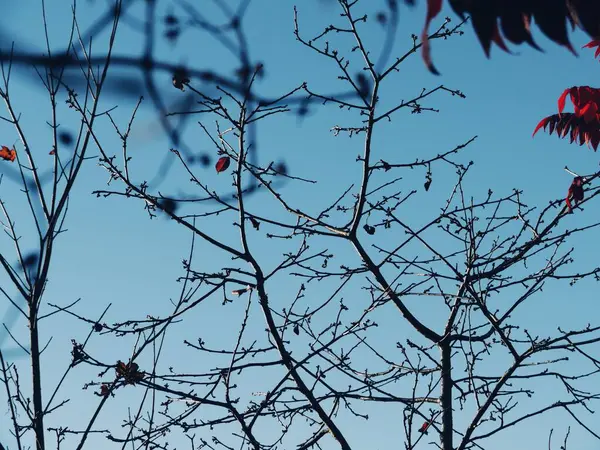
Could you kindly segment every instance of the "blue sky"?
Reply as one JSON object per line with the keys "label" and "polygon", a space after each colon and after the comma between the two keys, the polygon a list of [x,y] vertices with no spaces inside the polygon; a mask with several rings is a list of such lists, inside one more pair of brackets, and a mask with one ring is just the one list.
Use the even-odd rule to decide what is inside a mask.
{"label": "blue sky", "polygon": [[[536,33],[535,37],[545,54],[526,47],[513,48],[515,55],[507,55],[495,47],[488,61],[469,25],[464,36],[433,43],[433,58],[442,75],[437,78],[426,71],[419,54],[410,57],[383,87],[383,101],[392,104],[439,84],[464,92],[466,99],[440,94],[423,104],[441,110],[416,116],[402,111],[381,129],[375,140],[377,158],[399,163],[429,157],[452,148],[478,134],[478,139],[455,159],[463,163],[476,162],[465,184],[475,198],[485,198],[488,188],[503,196],[515,188],[524,189],[527,203],[542,206],[564,195],[572,178],[562,168],[567,165],[576,172],[593,173],[599,165],[596,153],[541,134],[532,140],[531,133],[541,117],[557,112],[556,100],[565,88],[575,85],[595,85],[600,69],[590,50],[581,50],[579,59]],[[45,300],[63,306],[81,297],[76,312],[95,318],[111,303],[106,322],[166,314],[180,290],[181,260],[187,257],[191,234],[162,217],[149,221],[141,203],[119,198],[97,199],[91,191],[106,188],[107,174],[91,159],[83,170],[71,199],[66,232],[58,242]],[[287,185],[281,191],[291,202],[310,209],[332,202],[349,184],[358,180],[359,168],[355,160],[362,147],[362,138],[333,137],[331,127],[358,125],[357,118],[332,106],[312,110],[304,120],[292,114],[267,119],[257,130],[260,163],[284,160],[293,175],[319,180],[317,185]],[[285,1],[252,0],[245,21],[252,62],[264,62],[266,75],[257,88],[262,95],[279,95],[306,81],[310,88],[324,93],[345,90],[334,67],[297,42],[293,34],[293,2]],[[222,306],[217,297],[168,333],[161,370],[173,365],[188,373],[211,369],[217,362],[199,360],[196,353],[180,345],[183,339],[194,341],[201,337],[211,346],[232,347],[245,303]],[[595,284],[585,281],[572,288],[556,283],[522,310],[517,318],[528,329],[548,333],[561,324],[577,327],[594,321]],[[14,76],[11,94],[20,111],[40,168],[51,168],[48,116],[51,108],[31,69],[19,68]],[[206,35],[187,31],[174,46],[157,40],[157,56],[171,62],[229,73],[237,67],[235,58]],[[139,182],[150,179],[171,145],[158,129],[156,117],[146,99],[134,125],[130,147],[134,177]],[[367,423],[345,417],[340,424],[357,448],[385,449],[402,444],[401,407],[381,406],[367,409],[372,419]],[[45,384],[52,386],[70,360],[70,339],[83,337],[89,328],[66,316],[54,317],[41,325],[46,340],[53,336],[44,359]],[[14,39],[16,47],[44,48],[39,4],[30,7],[6,9],[3,49]],[[75,398],[50,420],[48,426],[85,423],[98,399],[80,385],[97,379],[93,370],[83,369],[70,378],[64,394]],[[490,441],[485,449],[500,449],[512,440],[524,448],[545,445],[550,427],[562,438],[566,416],[558,413],[538,418]],[[439,209],[455,178],[451,170],[434,168],[434,181],[429,193],[420,192],[408,211],[412,224],[425,223]],[[323,27],[340,20],[336,2],[311,1],[298,5],[301,30],[308,37],[319,33]],[[376,316],[381,326],[370,336],[377,347],[393,353],[396,342],[412,335],[405,322],[385,310]],[[33,228],[17,185],[4,178],[0,192],[18,223],[23,240],[34,250]],[[143,2],[138,2],[118,32],[115,54],[141,54],[143,44],[134,24],[143,17]],[[424,7],[402,8],[394,53],[399,55],[411,46],[410,34],[420,34],[425,13]],[[69,34],[69,7],[64,1],[47,1],[52,47],[61,49]],[[134,409],[138,392],[131,388],[110,402],[99,421],[98,428],[118,428],[127,404]],[[105,361],[128,358],[134,342],[101,337],[91,340],[90,351]],[[595,267],[598,245],[591,232],[586,239],[573,238],[578,267]],[[215,271],[231,261],[208,245],[199,243],[195,260],[198,268]],[[276,310],[290,304],[298,284],[280,277],[269,286]],[[238,243],[231,216],[203,221],[202,228],[224,240]],[[181,169],[174,167],[159,189],[165,194],[195,193]],[[289,245],[256,238],[261,263],[272,268]],[[101,102],[105,109],[118,105],[113,117],[125,127],[135,103],[109,92]],[[230,191],[231,178],[210,169],[197,168],[201,179],[221,194]],[[184,138],[192,151],[216,153],[198,126],[191,125]],[[84,30],[105,7],[104,2],[79,2],[79,24]],[[173,105],[186,95],[172,88],[168,72],[156,77],[166,102]],[[120,154],[120,143],[107,120],[98,125],[107,152]],[[385,33],[374,21],[364,27],[365,42],[377,53]],[[247,401],[252,392],[267,390],[274,374],[255,380],[244,380],[240,387]],[[248,200],[249,208],[283,217],[271,199],[258,196]],[[597,444],[580,428],[574,427],[569,444],[580,449],[597,448]],[[569,227],[599,220],[592,204],[565,221]],[[548,396],[556,394],[550,384],[539,383],[539,394],[524,406],[527,410],[546,403]],[[443,311],[416,303],[412,306],[436,325],[444,319]],[[264,323],[257,307],[252,311],[249,335],[263,338]],[[333,243],[337,265],[357,259],[352,250]],[[0,123],[1,145],[11,145],[18,137],[6,123]],[[66,128],[77,126],[77,117],[61,102],[58,107]],[[366,301],[361,294],[348,289],[343,300],[359,307]],[[310,290],[316,302],[331,291],[333,284],[325,283]],[[94,38],[93,47],[98,54],[105,52],[107,33]],[[403,175],[420,190],[425,171]],[[27,335],[25,321],[18,319],[11,330],[18,338]],[[458,430],[472,417],[472,411],[457,412]],[[589,40],[577,31],[571,37],[577,49]],[[181,6],[170,7],[162,0],[159,11],[181,13]],[[205,16],[219,19],[219,13],[206,1]],[[3,350],[14,348],[7,335],[1,333]],[[301,336],[293,345],[300,352],[307,350]],[[379,11],[385,2],[361,2]],[[0,241],[2,252],[11,252],[10,241]],[[5,318],[9,323],[15,315],[6,306]],[[444,10],[437,23],[446,15],[458,20],[449,10]],[[94,441],[94,448],[104,448],[104,441]],[[135,80],[136,72],[120,72]],[[353,59],[354,74],[362,67]],[[331,439],[323,448],[337,448]],[[24,364],[23,379],[29,378]],[[12,170],[3,163],[1,171]],[[8,434],[0,430],[0,440]]]}

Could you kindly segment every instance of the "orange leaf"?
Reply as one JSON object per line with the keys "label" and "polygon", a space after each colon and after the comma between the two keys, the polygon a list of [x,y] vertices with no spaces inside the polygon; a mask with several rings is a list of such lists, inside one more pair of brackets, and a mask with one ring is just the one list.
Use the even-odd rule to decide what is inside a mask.
{"label": "orange leaf", "polygon": [[2,146],[0,149],[0,158],[1,158],[7,161],[13,162],[16,158],[16,150],[14,149],[10,149],[6,146]]}

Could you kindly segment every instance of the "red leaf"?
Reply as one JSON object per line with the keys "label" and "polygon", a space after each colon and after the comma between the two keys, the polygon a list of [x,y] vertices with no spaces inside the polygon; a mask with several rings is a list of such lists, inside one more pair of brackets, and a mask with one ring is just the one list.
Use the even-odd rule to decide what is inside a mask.
{"label": "red leaf", "polygon": [[534,135],[542,128],[547,129],[549,134],[556,132],[559,138],[564,138],[569,135],[571,142],[575,142],[580,145],[586,144],[596,150],[600,144],[600,122],[596,116],[592,122],[587,122],[584,116],[578,116],[573,113],[564,113],[562,114],[556,114],[542,119],[534,131]]}
{"label": "red leaf", "polygon": [[427,0],[427,14],[424,28],[421,35],[422,45],[422,57],[428,69],[434,74],[438,75],[439,73],[433,64],[431,57],[431,50],[429,41],[428,36],[428,30],[430,23],[440,12],[442,8],[443,0]]}
{"label": "red leaf", "polygon": [[511,42],[518,45],[523,43],[527,43],[532,47],[541,52],[541,49],[534,41],[530,31],[530,27],[531,19],[529,13],[520,11],[518,7],[519,6],[516,2],[511,5],[503,5],[504,7],[500,14],[501,29],[504,36]]}
{"label": "red leaf", "polygon": [[600,40],[592,40],[592,41],[582,47],[583,48],[591,48],[598,47],[595,52],[595,55],[593,55],[597,58],[600,57]]}
{"label": "red leaf", "polygon": [[[589,48],[598,47],[595,57],[600,57],[600,8],[597,0],[538,0],[534,1],[516,0],[448,0],[449,5],[462,20],[468,15],[487,56],[493,41],[505,51],[504,38],[518,45],[526,43],[539,50],[531,35],[531,22],[535,23],[539,30],[548,38],[576,54],[569,40],[568,24],[581,29],[594,40],[585,46]],[[422,43],[422,57],[429,70],[438,75],[432,61],[430,43],[427,38],[430,23],[441,11],[444,0],[427,0],[427,13],[424,29],[421,35]],[[496,31],[499,18],[502,30]],[[408,4],[414,4],[415,0],[403,0]]]}
{"label": "red leaf", "polygon": [[[591,127],[600,129],[600,89],[587,86],[570,87],[563,92],[558,101],[559,117],[563,115],[567,96],[569,95],[572,103],[574,111],[573,116],[584,120],[577,121],[576,126],[580,127],[589,123]],[[556,131],[564,137],[567,131],[562,128],[569,127],[569,121],[560,122],[556,120]],[[550,134],[552,134],[552,125],[550,128]],[[572,114],[565,113],[570,116]]]}
{"label": "red leaf", "polygon": [[564,138],[567,134],[571,125],[572,125],[573,119],[577,116],[573,115],[569,115],[566,121],[560,125],[563,127],[559,133],[558,128],[557,126],[557,134],[558,132],[560,138]]}
{"label": "red leaf", "polygon": [[589,146],[589,133],[583,131],[579,133],[579,144],[581,147],[584,143],[588,143]]}
{"label": "red leaf", "polygon": [[[549,121],[550,117],[546,117],[539,122],[534,131],[532,135],[533,138],[537,132],[543,127],[545,129],[550,120]],[[551,131],[550,134],[552,133]]]}
{"label": "red leaf", "polygon": [[127,370],[127,367],[125,363],[119,360],[118,359],[115,370],[118,376],[122,376],[126,374]]}
{"label": "red leaf", "polygon": [[222,156],[224,157],[219,158],[215,166],[217,173],[220,173],[226,170],[229,166],[231,161],[230,162],[230,157],[226,156]]}
{"label": "red leaf", "polygon": [[494,28],[493,42],[497,44],[503,51],[510,54],[511,52],[505,43],[503,39],[497,24],[496,24]]}
{"label": "red leaf", "polygon": [[595,88],[588,86],[580,86],[576,87],[572,87],[564,91],[559,100],[559,112],[562,112],[561,106],[564,110],[565,101],[567,93],[569,94],[574,107],[574,111],[577,116],[582,116],[586,105],[595,104],[592,108],[600,109],[598,105],[600,105],[600,89]]}
{"label": "red leaf", "polygon": [[567,95],[570,93],[571,89],[566,89],[563,93],[559,98],[558,103],[558,108],[559,114],[562,113],[565,107],[566,99]]}
{"label": "red leaf", "polygon": [[598,112],[598,106],[595,102],[591,101],[590,101],[580,110],[580,114],[579,115],[583,117],[586,123],[587,122],[588,123],[596,120],[596,116]]}
{"label": "red leaf", "polygon": [[596,152],[600,143],[600,130],[596,130],[595,132],[591,132],[590,135],[590,142],[594,150]]}
{"label": "red leaf", "polygon": [[418,431],[421,433],[425,433],[426,434],[428,429],[431,424],[431,422],[427,421],[422,424]]}
{"label": "red leaf", "polygon": [[6,146],[2,146],[0,149],[0,158],[1,158],[7,161],[13,162],[16,158],[16,150],[14,149],[10,149]]}
{"label": "red leaf", "polygon": [[552,134],[554,132],[556,125],[555,121],[550,121],[549,127],[549,134]]}
{"label": "red leaf", "polygon": [[572,205],[570,201],[570,198],[567,196],[565,200],[566,200],[566,204],[568,208],[569,212],[572,212]]}
{"label": "red leaf", "polygon": [[[576,127],[572,127],[570,133],[570,143],[573,143],[579,136],[579,129]],[[586,133],[582,133],[583,136]]]}
{"label": "red leaf", "polygon": [[426,23],[425,27],[427,30],[427,28],[432,20],[441,12],[443,0],[427,0],[427,10]]}

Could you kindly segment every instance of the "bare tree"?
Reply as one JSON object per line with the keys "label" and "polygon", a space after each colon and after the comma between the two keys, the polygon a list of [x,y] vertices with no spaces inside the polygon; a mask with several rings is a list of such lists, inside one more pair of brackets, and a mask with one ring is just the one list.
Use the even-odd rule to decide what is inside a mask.
{"label": "bare tree", "polygon": [[[3,426],[3,430],[11,430],[16,449],[28,448],[32,442],[38,450],[47,449],[45,419],[54,411],[59,410],[68,400],[61,400],[66,381],[74,364],[66,367],[62,378],[54,385],[44,381],[44,364],[52,365],[52,359],[43,356],[52,339],[52,332],[43,335],[39,327],[61,310],[49,306],[44,299],[53,258],[65,228],[70,199],[83,164],[88,157],[93,127],[102,113],[99,108],[100,95],[107,75],[119,19],[120,2],[116,1],[107,50],[101,65],[91,63],[92,47],[83,47],[74,10],[71,23],[71,33],[65,54],[73,58],[86,82],[81,90],[73,89],[64,79],[64,66],[37,67],[35,71],[47,95],[47,113],[42,115],[38,104],[32,104],[23,111],[11,94],[12,55],[11,49],[2,49],[6,58],[1,68],[2,76],[0,95],[6,109],[1,119],[8,125],[3,131],[16,137],[14,147],[2,146],[1,155],[3,160],[2,195],[0,202],[2,225],[5,233],[0,260],[3,270],[1,293],[6,303],[12,305],[17,316],[2,323],[10,338],[26,355],[25,362],[30,364],[30,374],[18,368],[22,367],[0,349],[0,365],[2,383],[12,424]],[[52,57],[45,5],[42,1],[43,27],[47,44],[46,57]],[[79,123],[79,129],[75,136],[64,126],[70,122]],[[16,318],[24,318],[27,333],[14,325]],[[83,345],[73,347],[73,359],[77,362]],[[2,450],[14,447],[0,443]]]}
{"label": "bare tree", "polygon": [[[124,433],[106,432],[112,442],[165,449],[179,430],[193,448],[362,448],[375,439],[374,429],[411,450],[434,436],[443,450],[481,448],[524,421],[554,410],[563,410],[585,432],[599,436],[589,416],[600,393],[596,389],[599,363],[592,350],[600,338],[599,326],[583,323],[577,328],[539,327],[523,309],[544,297],[542,289],[597,277],[599,268],[570,269],[574,251],[567,242],[599,226],[583,214],[576,228],[565,226],[566,209],[558,199],[540,209],[527,204],[520,189],[504,195],[467,191],[472,163],[462,162],[460,154],[476,137],[414,160],[404,160],[401,153],[386,159],[377,134],[406,110],[416,114],[435,112],[432,100],[438,95],[465,97],[460,90],[440,84],[399,101],[390,83],[399,67],[421,47],[416,35],[406,52],[380,68],[360,31],[369,18],[357,10],[361,2],[339,1],[341,21],[309,37],[301,27],[301,11],[295,11],[295,34],[298,42],[333,66],[352,97],[323,94],[304,81],[270,101],[255,92],[262,68],[259,64],[248,72],[241,92],[220,85],[215,96],[196,86],[192,74],[180,73],[174,79],[174,86],[192,92],[199,103],[199,130],[218,154],[217,172],[231,175],[234,194],[221,193],[200,177],[178,149],[171,150],[189,183],[176,183],[172,189],[187,195],[155,191],[132,168],[132,158],[126,150],[129,125],[112,122],[124,144],[122,155],[112,154],[90,127],[113,187],[95,191],[98,196],[140,200],[150,218],[165,215],[193,234],[178,297],[169,315],[103,324],[107,335],[134,343],[131,360],[105,361],[86,353],[82,363],[103,367],[100,395],[119,401],[125,385],[139,386],[140,400],[136,412],[127,416]],[[349,184],[341,173],[333,188],[318,189],[323,181],[275,163],[249,160],[252,128],[291,112],[286,101],[301,94],[341,114],[332,116],[331,132],[340,139],[361,139],[362,152]],[[163,354],[184,351],[164,348],[168,329],[188,335],[183,348],[196,350],[202,371],[187,369],[188,359],[173,359]],[[426,207],[434,174],[455,173],[455,180],[436,209]],[[231,328],[206,334],[200,326],[204,310],[214,315],[216,302],[231,319]],[[391,412],[404,430],[362,423],[383,410]],[[452,27],[447,19],[428,39],[450,38],[461,33],[462,23]],[[553,398],[530,400],[541,382],[552,384]],[[593,202],[599,191],[592,186],[599,173],[586,175],[587,202]],[[290,182],[284,189],[278,180]]]}
{"label": "bare tree", "polygon": [[[390,15],[369,15],[358,9],[368,2],[338,0],[339,21],[313,33],[303,28],[302,7],[294,9],[290,29],[301,47],[321,60],[311,80],[299,80],[278,95],[261,95],[263,68],[243,30],[247,1],[230,11],[222,2],[227,26],[219,27],[198,8],[182,2],[187,20],[165,17],[174,31],[189,23],[219,40],[236,58],[235,83],[217,73],[157,64],[163,70],[173,71],[173,85],[195,109],[166,111],[153,70],[146,71],[145,83],[175,146],[168,152],[176,163],[162,190],[150,181],[156,174],[143,170],[129,140],[142,100],[131,106],[130,120],[121,123],[112,106],[99,111],[97,99],[108,72],[111,50],[100,73],[95,70],[97,61],[85,45],[75,51],[87,80],[85,95],[78,95],[48,57],[47,84],[53,110],[61,88],[82,127],[73,156],[61,163],[60,128],[55,120],[51,195],[39,184],[27,185],[28,173],[40,177],[33,159],[19,169],[33,220],[46,219],[48,231],[39,231],[40,248],[33,263],[23,256],[13,219],[7,217],[8,229],[21,261],[17,267],[2,262],[28,307],[21,310],[31,328],[29,355],[33,366],[31,407],[16,364],[0,360],[17,449],[25,447],[25,433],[32,431],[38,448],[46,448],[45,431],[54,433],[57,448],[95,446],[154,448],[376,448],[404,445],[407,450],[433,444],[444,450],[486,448],[528,419],[561,410],[580,431],[599,437],[591,415],[597,397],[598,360],[593,351],[600,337],[600,327],[585,322],[566,329],[541,325],[530,312],[559,307],[545,298],[544,290],[597,278],[599,268],[575,266],[572,242],[599,226],[581,209],[597,197],[596,172],[585,176],[586,199],[574,211],[579,220],[575,228],[565,223],[567,209],[558,199],[541,208],[528,205],[521,189],[498,195],[473,188],[469,178],[475,167],[462,153],[477,140],[474,136],[414,159],[379,138],[387,127],[396,127],[401,113],[434,114],[439,96],[466,97],[458,88],[439,84],[413,93],[396,91],[394,76],[423,46],[417,35],[403,53],[393,58],[386,41],[373,44],[362,32],[373,20],[384,23]],[[48,314],[39,314],[54,240],[63,228],[68,199],[90,144],[100,149],[99,165],[109,174],[109,187],[95,189],[96,196],[133,205],[150,218],[169,217],[171,228],[188,234],[191,243],[183,261],[180,289],[166,314],[110,319],[90,316],[76,304],[49,306]],[[259,126],[267,128],[291,115],[306,116],[308,106],[328,111],[326,129],[347,147],[347,164],[323,174],[317,164],[295,167],[277,158],[258,157]],[[93,328],[86,338],[72,342],[70,367],[54,389],[41,384],[39,321],[60,315]],[[228,187],[198,172],[211,161],[186,150],[166,115],[197,119],[194,141],[211,146],[219,177],[232,182]],[[44,425],[44,417],[69,400],[58,401],[58,393],[74,367],[90,381],[63,395],[85,413]],[[455,25],[446,19],[427,39],[447,40],[462,34],[464,22]],[[152,42],[156,2],[147,2],[145,36],[149,37],[144,61],[154,61]],[[321,91],[315,81],[323,77],[327,65],[344,87],[339,95]],[[227,316],[228,327],[215,328],[216,315]],[[539,386],[550,387],[551,397],[536,398]],[[99,333],[102,346],[90,347],[91,332]],[[88,41],[73,22],[77,43]],[[570,429],[560,429],[566,447]],[[117,23],[115,18],[109,48],[113,45]],[[162,264],[159,258],[138,264]],[[72,56],[58,60],[70,66]],[[34,157],[24,141],[24,154]],[[17,113],[10,120],[19,129]],[[51,391],[47,405],[41,398]]]}

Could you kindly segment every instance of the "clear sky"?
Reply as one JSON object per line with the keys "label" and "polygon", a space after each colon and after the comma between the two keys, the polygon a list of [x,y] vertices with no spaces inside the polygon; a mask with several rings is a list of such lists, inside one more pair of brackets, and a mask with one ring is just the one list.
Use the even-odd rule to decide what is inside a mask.
{"label": "clear sky", "polygon": [[[572,178],[562,167],[585,174],[597,171],[598,157],[594,152],[542,134],[532,140],[531,133],[540,119],[557,111],[556,100],[567,86],[597,84],[600,68],[591,51],[581,49],[579,58],[546,40],[536,29],[535,36],[544,53],[525,47],[514,48],[511,56],[494,47],[491,60],[487,60],[469,25],[464,36],[433,42],[433,58],[442,76],[428,74],[419,54],[412,56],[384,86],[383,101],[392,104],[439,84],[464,92],[466,99],[441,94],[422,104],[441,111],[419,115],[401,112],[382,128],[376,140],[377,158],[400,163],[428,157],[453,148],[477,135],[478,139],[459,155],[458,161],[476,163],[466,182],[472,196],[485,198],[488,188],[501,195],[523,188],[527,204],[545,206],[547,202],[564,196]],[[107,173],[92,159],[86,165],[71,199],[65,233],[59,238],[45,301],[63,306],[81,297],[75,311],[94,318],[112,303],[106,322],[165,314],[180,291],[181,260],[187,257],[191,234],[162,217],[149,221],[142,203],[120,198],[99,199],[91,195],[92,190],[106,188]],[[291,202],[311,208],[332,202],[359,174],[356,158],[362,148],[362,138],[333,137],[332,126],[357,126],[358,120],[335,107],[311,108],[303,120],[291,114],[267,120],[257,128],[259,162],[284,161],[292,174],[320,181],[316,187],[285,186],[282,191]],[[346,90],[332,65],[297,42],[293,34],[293,1],[251,0],[244,21],[251,61],[264,63],[266,76],[259,83],[259,93],[275,97],[305,82],[320,93]],[[244,303],[223,307],[218,297],[167,336],[168,351],[159,366],[164,372],[170,364],[192,373],[214,367],[180,344],[182,340],[203,338],[210,346],[231,346]],[[527,329],[550,332],[562,323],[575,327],[598,321],[595,284],[582,283],[571,289],[557,284],[535,299],[519,318]],[[51,167],[49,118],[50,106],[33,70],[20,67],[14,71],[12,93],[42,172]],[[236,59],[216,41],[198,32],[185,32],[175,45],[156,40],[157,55],[166,61],[231,74],[236,67]],[[147,95],[132,132],[130,147],[136,181],[151,180],[171,145],[160,129]],[[339,424],[358,448],[384,449],[401,447],[401,407],[369,408],[371,419],[367,424],[350,419]],[[16,50],[45,48],[40,2],[31,2],[30,8],[4,5],[0,46],[6,51],[14,39]],[[66,316],[57,316],[42,324],[44,340],[53,338],[44,356],[45,383],[53,385],[70,361],[70,339],[82,339],[89,328]],[[543,448],[551,428],[562,438],[567,415],[552,413],[501,435],[484,446],[489,450],[504,449],[507,442],[519,442],[519,448]],[[93,370],[76,371],[63,394],[74,399],[47,422],[49,426],[86,423],[98,399],[90,390],[78,390],[83,383],[98,380]],[[121,91],[107,94],[101,103],[105,110],[117,105],[114,116],[124,128],[135,104],[137,72],[120,70],[109,81]],[[4,173],[0,194],[17,221],[22,238],[34,250],[36,243],[22,193],[10,177],[10,165],[0,163],[0,173]],[[340,20],[336,1],[297,1],[301,31],[307,36],[317,35],[323,27]],[[442,205],[455,177],[451,170],[435,171],[432,189],[408,210],[413,224],[425,222]],[[119,29],[115,54],[141,55],[143,47],[139,26],[143,22],[143,2],[137,1]],[[403,54],[411,45],[411,34],[420,34],[425,16],[424,5],[410,9],[403,5],[392,55]],[[46,1],[52,48],[61,50],[69,34],[70,7],[64,0]],[[129,358],[132,341],[100,337],[90,341],[90,351],[105,361]],[[372,338],[377,346],[392,348],[410,333],[403,321],[383,316],[382,324]],[[126,403],[136,398],[132,388],[106,406],[97,427],[119,429]],[[598,244],[592,231],[586,239],[572,239],[579,267],[596,267]],[[180,169],[171,170],[158,189],[164,194],[196,193]],[[227,257],[202,243],[196,256],[199,267],[215,271],[229,263]],[[185,134],[185,143],[193,152],[216,154],[194,119]],[[80,0],[77,9],[83,31],[97,18],[107,2]],[[203,225],[213,235],[238,243],[231,217],[220,217]],[[202,179],[219,193],[229,192],[231,177],[215,174],[211,164],[208,170],[195,166]],[[166,104],[174,105],[188,94],[172,88],[169,72],[155,77]],[[386,34],[374,20],[364,27],[365,41],[377,55]],[[0,306],[7,326],[18,337],[26,336],[26,325],[9,306]],[[285,307],[293,296],[283,277],[270,286],[278,309]],[[575,426],[571,433],[570,446],[584,450],[599,447],[584,430]],[[99,125],[104,147],[119,155],[120,143],[106,120]],[[550,395],[563,398],[540,382],[540,395],[528,401],[524,411],[546,404]],[[274,265],[283,250],[273,243],[266,243],[261,258],[266,267]],[[566,226],[597,221],[599,216],[592,203],[581,215],[573,215]],[[10,358],[25,362],[6,333],[0,331],[0,344]],[[184,2],[158,1],[161,18],[167,12],[182,14]],[[3,121],[0,125],[1,145],[13,145],[18,135]],[[78,119],[63,103],[58,106],[65,128],[72,130]],[[255,309],[250,332],[264,337],[262,317]],[[247,393],[269,389],[259,378],[240,388]],[[385,1],[361,0],[369,15],[383,8]],[[106,48],[107,32],[94,38],[93,48],[99,56]],[[202,5],[204,16],[219,21],[222,17],[207,0]],[[350,250],[333,246],[339,264],[354,257]],[[577,50],[589,40],[577,31],[571,37]],[[258,211],[272,203],[255,197],[248,203]],[[0,442],[7,441],[7,414],[0,424]],[[457,412],[458,430],[473,414]],[[405,175],[420,188],[425,174]],[[359,301],[360,293],[346,292],[345,302]],[[432,28],[448,14],[455,24],[459,19],[447,8]],[[6,239],[0,242],[0,251],[10,252],[12,244]],[[432,310],[430,320],[435,324],[445,316]],[[95,448],[105,448],[102,441],[93,440]],[[353,59],[354,74],[362,67]],[[323,448],[337,448],[331,439]],[[28,379],[26,366],[22,366],[23,380]],[[159,34],[165,29],[159,19]]]}

